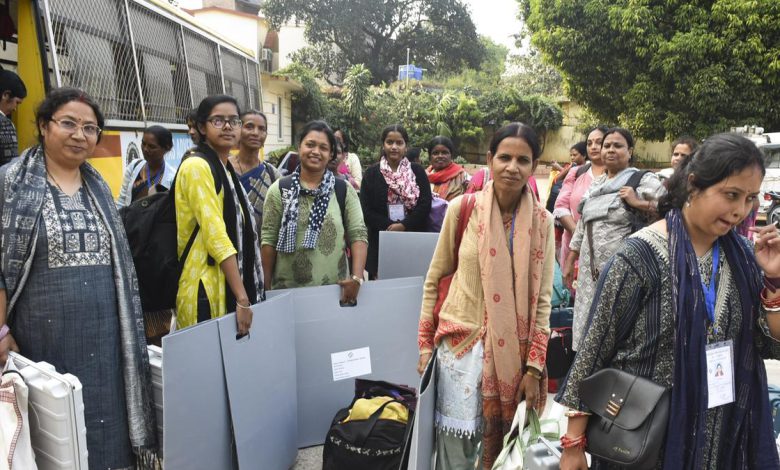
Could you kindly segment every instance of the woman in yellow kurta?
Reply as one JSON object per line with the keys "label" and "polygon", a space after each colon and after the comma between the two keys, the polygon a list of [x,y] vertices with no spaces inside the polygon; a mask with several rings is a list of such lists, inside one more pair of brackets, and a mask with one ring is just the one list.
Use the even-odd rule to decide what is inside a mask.
{"label": "woman in yellow kurta", "polygon": [[180,165],[174,185],[176,210],[178,255],[182,257],[194,232],[190,250],[186,255],[177,295],[177,323],[180,328],[220,316],[236,310],[239,334],[247,334],[252,321],[251,304],[260,301],[263,296],[263,280],[257,239],[253,229],[254,225],[246,196],[228,160],[229,150],[235,146],[241,125],[238,106],[235,99],[229,96],[221,95],[204,98],[198,108],[196,122],[201,142],[192,153],[186,156]]}

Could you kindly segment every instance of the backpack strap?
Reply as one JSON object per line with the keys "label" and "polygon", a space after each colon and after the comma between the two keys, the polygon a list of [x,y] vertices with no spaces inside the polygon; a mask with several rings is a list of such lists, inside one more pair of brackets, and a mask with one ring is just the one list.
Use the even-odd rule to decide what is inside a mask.
{"label": "backpack strap", "polygon": [[589,162],[585,164],[578,167],[575,174],[575,180],[577,179],[588,171],[591,167],[591,163]]}
{"label": "backpack strap", "polygon": [[649,171],[645,170],[638,170],[631,175],[626,185],[631,187],[636,191],[640,184],[643,177]]}
{"label": "backpack strap", "polygon": [[463,196],[461,203],[459,215],[459,219],[456,232],[454,252],[455,258],[455,270],[457,270],[458,262],[458,254],[460,245],[475,205],[476,201],[476,196],[472,193]]}

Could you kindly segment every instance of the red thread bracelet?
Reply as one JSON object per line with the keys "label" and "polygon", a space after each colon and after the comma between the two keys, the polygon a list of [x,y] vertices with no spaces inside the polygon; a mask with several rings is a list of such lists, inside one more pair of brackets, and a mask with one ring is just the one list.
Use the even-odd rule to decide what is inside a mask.
{"label": "red thread bracelet", "polygon": [[561,436],[560,440],[562,448],[566,449],[569,448],[578,448],[584,450],[587,445],[587,437],[583,434],[575,438],[571,438],[566,435]]}
{"label": "red thread bracelet", "polygon": [[760,298],[762,303],[764,307],[773,308],[780,307],[780,297],[773,299],[768,299],[769,289],[765,288],[761,290]]}

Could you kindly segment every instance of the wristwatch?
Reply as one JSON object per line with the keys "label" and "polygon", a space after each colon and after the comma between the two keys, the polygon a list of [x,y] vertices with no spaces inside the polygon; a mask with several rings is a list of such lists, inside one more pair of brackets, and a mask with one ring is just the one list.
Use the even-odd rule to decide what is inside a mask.
{"label": "wristwatch", "polygon": [[353,274],[352,276],[351,274],[351,279],[355,282],[362,286],[364,279]]}

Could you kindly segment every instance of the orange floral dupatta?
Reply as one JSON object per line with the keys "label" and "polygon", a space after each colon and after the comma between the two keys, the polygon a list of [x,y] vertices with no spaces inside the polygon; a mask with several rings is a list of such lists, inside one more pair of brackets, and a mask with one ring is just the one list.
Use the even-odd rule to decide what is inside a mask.
{"label": "orange floral dupatta", "polygon": [[[506,233],[491,181],[477,197],[478,217],[478,247],[483,289],[486,306],[482,387],[483,409],[483,468],[490,468],[502,447],[503,437],[510,429],[518,402],[519,386],[529,359],[543,363],[548,339],[545,333],[535,331],[536,313],[544,264],[550,214],[541,206],[526,185],[517,209],[513,238],[514,256],[510,257]],[[541,412],[546,400],[546,377],[542,380],[537,408]]]}

